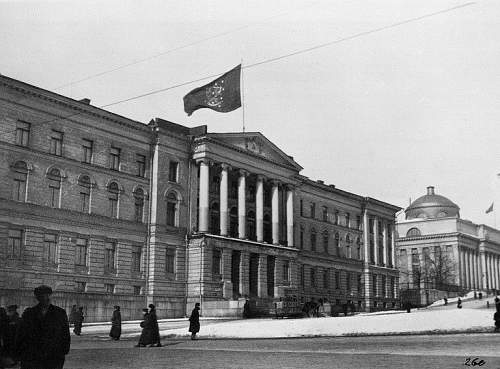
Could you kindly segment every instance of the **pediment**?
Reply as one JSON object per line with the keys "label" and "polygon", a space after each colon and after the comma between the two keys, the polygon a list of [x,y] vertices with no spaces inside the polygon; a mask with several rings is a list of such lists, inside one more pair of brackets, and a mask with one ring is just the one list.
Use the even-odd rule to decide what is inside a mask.
{"label": "pediment", "polygon": [[290,157],[260,133],[256,132],[251,132],[247,133],[211,133],[207,136],[223,144],[237,148],[240,152],[246,152],[253,155],[259,156],[283,166],[292,167],[298,171],[304,169]]}

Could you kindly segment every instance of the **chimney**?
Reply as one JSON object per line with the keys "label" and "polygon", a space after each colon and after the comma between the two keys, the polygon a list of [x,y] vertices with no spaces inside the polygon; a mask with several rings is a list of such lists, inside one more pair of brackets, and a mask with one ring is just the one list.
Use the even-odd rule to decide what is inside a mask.
{"label": "chimney", "polygon": [[435,186],[428,186],[427,189],[427,195],[433,195],[435,194],[434,187]]}
{"label": "chimney", "polygon": [[90,105],[90,101],[92,101],[88,98],[82,98],[84,99],[80,99],[79,102],[81,102],[87,105]]}

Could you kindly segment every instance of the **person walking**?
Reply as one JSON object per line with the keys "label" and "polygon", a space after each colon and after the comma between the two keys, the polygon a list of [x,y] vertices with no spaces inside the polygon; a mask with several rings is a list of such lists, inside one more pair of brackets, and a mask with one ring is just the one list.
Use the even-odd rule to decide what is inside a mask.
{"label": "person walking", "polygon": [[18,328],[15,341],[16,353],[21,362],[21,369],[62,369],[65,361],[65,357],[68,353],[70,348],[70,335],[68,318],[65,310],[51,303],[52,289],[48,286],[42,285],[34,288],[34,294],[39,303],[35,306],[26,309],[23,314]]}
{"label": "person walking", "polygon": [[120,306],[116,305],[115,307],[114,305],[114,310],[112,315],[111,322],[112,323],[111,328],[109,335],[113,340],[119,340],[121,335],[121,317]]}
{"label": "person walking", "polygon": [[73,305],[69,316],[69,322],[70,326],[74,325],[75,321],[78,311],[77,305]]}
{"label": "person walking", "polygon": [[4,324],[3,331],[3,355],[9,359],[14,365],[18,361],[16,356],[15,347],[15,339],[18,328],[20,323],[20,319],[19,315],[17,311],[18,305],[11,305],[7,307],[7,318]]}
{"label": "person walking", "polygon": [[155,305],[150,303],[149,308],[150,308],[149,312],[149,316],[151,321],[152,335],[152,342],[150,346],[151,347],[161,347],[159,328],[156,312]]}
{"label": "person walking", "polygon": [[76,335],[80,336],[84,319],[83,307],[79,307],[78,310],[75,315],[74,320],[74,327],[73,331],[75,334]]}
{"label": "person walking", "polygon": [[462,299],[461,301],[460,296],[457,301],[457,308],[460,309],[462,308]]}
{"label": "person walking", "polygon": [[142,329],[141,335],[138,344],[134,347],[144,347],[152,343],[152,331],[151,320],[149,316],[149,309],[145,308],[142,310],[144,314],[143,316],[143,320],[140,324],[140,325]]}
{"label": "person walking", "polygon": [[191,332],[191,340],[197,340],[196,335],[199,331],[200,329],[199,314],[200,307],[200,303],[195,303],[195,306],[189,318],[190,325],[189,326],[189,332]]}

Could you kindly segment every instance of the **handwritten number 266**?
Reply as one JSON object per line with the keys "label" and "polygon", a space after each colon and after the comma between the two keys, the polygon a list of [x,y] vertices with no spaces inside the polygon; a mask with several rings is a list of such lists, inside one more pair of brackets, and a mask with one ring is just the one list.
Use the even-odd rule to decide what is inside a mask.
{"label": "handwritten number 266", "polygon": [[470,358],[466,358],[464,365],[469,366],[481,366],[485,364],[486,362],[483,360],[481,360],[478,358],[477,357],[472,359],[469,357]]}

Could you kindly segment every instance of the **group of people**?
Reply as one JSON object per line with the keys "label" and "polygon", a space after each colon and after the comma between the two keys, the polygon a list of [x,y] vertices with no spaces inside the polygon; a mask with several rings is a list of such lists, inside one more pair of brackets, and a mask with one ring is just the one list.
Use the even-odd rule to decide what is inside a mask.
{"label": "group of people", "polygon": [[52,288],[42,285],[34,289],[34,294],[38,304],[25,310],[20,318],[17,312],[18,307],[14,305],[7,306],[7,310],[0,308],[0,368],[6,368],[14,366],[20,361],[22,369],[59,369],[64,367],[65,355],[69,352],[70,344],[70,338],[68,317],[65,310],[56,306],[51,303]]}

